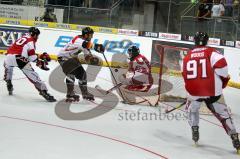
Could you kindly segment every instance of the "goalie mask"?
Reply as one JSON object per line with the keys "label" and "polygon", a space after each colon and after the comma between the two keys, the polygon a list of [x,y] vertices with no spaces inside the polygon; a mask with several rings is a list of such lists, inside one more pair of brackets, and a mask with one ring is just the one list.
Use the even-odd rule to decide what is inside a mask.
{"label": "goalie mask", "polygon": [[140,51],[138,47],[136,46],[131,46],[129,47],[127,53],[128,51],[130,61],[133,61],[135,57],[137,57],[139,55]]}
{"label": "goalie mask", "polygon": [[194,37],[194,41],[196,46],[203,46],[207,45],[209,38],[208,34],[204,32],[197,32]]}

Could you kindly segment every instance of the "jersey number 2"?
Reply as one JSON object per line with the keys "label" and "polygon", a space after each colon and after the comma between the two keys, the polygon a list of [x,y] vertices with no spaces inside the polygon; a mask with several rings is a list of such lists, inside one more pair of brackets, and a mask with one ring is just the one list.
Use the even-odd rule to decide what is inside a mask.
{"label": "jersey number 2", "polygon": [[206,78],[207,76],[207,66],[206,59],[200,59],[199,61],[195,60],[191,60],[187,62],[187,79],[193,79],[197,78],[198,74],[198,71],[200,71],[200,67],[199,69],[198,66],[201,65],[201,78]]}

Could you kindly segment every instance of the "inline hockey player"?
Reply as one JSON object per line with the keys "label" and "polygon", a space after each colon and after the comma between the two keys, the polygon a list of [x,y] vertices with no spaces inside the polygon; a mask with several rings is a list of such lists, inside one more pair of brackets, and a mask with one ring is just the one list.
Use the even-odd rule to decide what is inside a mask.
{"label": "inline hockey player", "polygon": [[40,34],[39,28],[31,27],[28,32],[29,33],[25,35],[15,41],[13,45],[8,48],[6,58],[4,62],[5,71],[4,80],[5,80],[7,84],[7,88],[9,92],[9,95],[12,95],[13,90],[12,79],[13,73],[13,69],[14,67],[18,67],[25,75],[29,80],[30,82],[34,84],[35,88],[38,90],[40,95],[44,97],[47,101],[51,102],[55,102],[56,100],[54,97],[49,94],[46,86],[39,76],[34,70],[32,67],[30,62],[36,62],[36,65],[40,68],[46,71],[50,69],[47,66],[48,62],[51,60],[48,54],[44,53],[38,56],[35,52],[35,45]]}
{"label": "inline hockey player", "polygon": [[153,83],[153,78],[151,72],[151,67],[149,62],[145,56],[141,54],[140,55],[140,51],[138,47],[133,45],[128,48],[129,61],[128,66],[128,72],[119,76],[119,82],[120,80],[121,84],[126,85],[125,88],[126,89],[130,91],[147,92],[151,87]]}
{"label": "inline hockey player", "polygon": [[78,55],[83,52],[86,60],[86,58],[87,58],[91,60],[96,61],[95,57],[92,56],[90,49],[94,48],[95,51],[100,52],[104,52],[104,48],[102,44],[94,44],[94,46],[91,42],[94,32],[90,27],[86,27],[82,29],[82,35],[78,35],[71,40],[58,54],[58,61],[61,65],[62,69],[66,76],[66,81],[67,89],[66,102],[70,102],[79,101],[79,95],[75,94],[74,90],[74,86],[75,78],[78,79],[79,88],[80,88],[83,98],[91,101],[94,100],[94,96],[90,93],[88,92],[87,85],[87,74],[79,60]]}
{"label": "inline hockey player", "polygon": [[231,137],[234,148],[236,148],[239,154],[240,144],[239,140],[238,135],[227,107],[220,99],[222,95],[222,90],[226,87],[228,82],[230,78],[228,74],[228,68],[227,63],[223,55],[219,53],[216,49],[206,46],[209,38],[207,34],[203,32],[196,32],[194,39],[195,43],[195,47],[187,53],[183,60],[183,72],[182,72],[185,83],[185,87],[188,93],[188,100],[186,106],[187,111],[189,119],[189,123],[192,129],[192,139],[197,143],[199,139],[199,111],[201,102],[205,102],[208,108],[213,114],[222,124],[227,134]]}

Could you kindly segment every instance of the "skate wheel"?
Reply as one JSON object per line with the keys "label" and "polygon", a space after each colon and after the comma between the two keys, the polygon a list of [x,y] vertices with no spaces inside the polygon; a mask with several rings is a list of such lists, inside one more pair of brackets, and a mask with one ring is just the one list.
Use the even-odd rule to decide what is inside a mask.
{"label": "skate wheel", "polygon": [[13,95],[13,92],[9,92],[9,95]]}
{"label": "skate wheel", "polygon": [[58,100],[55,99],[51,99],[53,100],[49,100],[49,102],[56,102]]}
{"label": "skate wheel", "polygon": [[79,102],[81,100],[77,99],[75,100],[73,101],[75,102]]}
{"label": "skate wheel", "polygon": [[74,100],[70,99],[66,99],[65,102],[67,102],[68,103],[69,102],[70,103]]}
{"label": "skate wheel", "polygon": [[194,142],[194,146],[193,144],[194,147],[198,147],[198,142]]}
{"label": "skate wheel", "polygon": [[237,152],[238,155],[240,155],[240,149],[238,149]]}

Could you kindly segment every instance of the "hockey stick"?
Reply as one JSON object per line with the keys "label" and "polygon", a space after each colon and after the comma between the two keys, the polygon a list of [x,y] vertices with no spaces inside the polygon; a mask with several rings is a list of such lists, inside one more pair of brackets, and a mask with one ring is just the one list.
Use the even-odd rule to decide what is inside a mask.
{"label": "hockey stick", "polygon": [[[107,66],[109,69],[113,78],[116,85],[118,85],[118,83],[111,69],[107,59],[103,51],[102,54],[107,64]],[[119,88],[118,86],[118,89],[123,100],[124,100],[124,98],[123,94]]]}
{"label": "hockey stick", "polygon": [[108,90],[106,91],[102,89],[99,85],[96,85],[95,87],[101,94],[106,95],[110,93],[114,90],[120,87],[121,85],[122,87],[122,83],[120,83],[114,86]]}
{"label": "hockey stick", "polygon": [[185,105],[187,101],[185,101],[179,105],[178,106],[173,108],[169,110],[166,110],[165,112],[166,114],[178,109]]}

